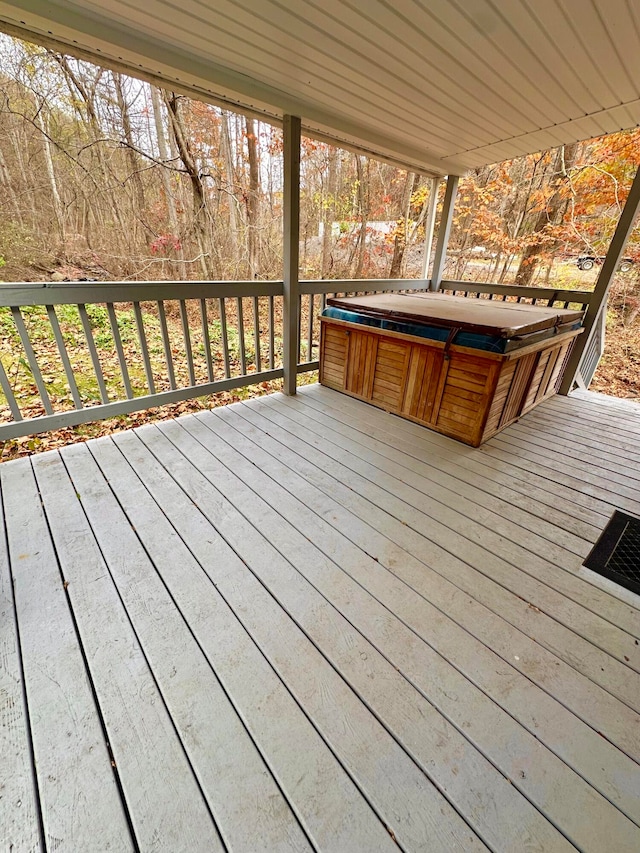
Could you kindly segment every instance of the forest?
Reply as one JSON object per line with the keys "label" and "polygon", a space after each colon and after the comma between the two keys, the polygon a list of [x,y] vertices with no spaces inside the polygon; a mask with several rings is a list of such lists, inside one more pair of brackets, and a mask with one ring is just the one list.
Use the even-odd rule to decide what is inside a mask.
{"label": "forest", "polygon": [[[282,134],[279,128],[40,47],[0,35],[0,281],[66,280],[116,281],[280,279],[282,274]],[[579,254],[604,255],[640,159],[640,130],[635,129],[474,170],[460,180],[445,278],[581,288],[592,286],[599,268],[581,272],[575,263]],[[300,278],[412,278],[422,276],[426,216],[432,179],[304,137],[302,151]],[[640,229],[636,228],[625,254],[638,263],[616,277],[609,308],[607,352],[594,381],[594,388],[622,396],[637,396],[640,389]],[[5,341],[2,358],[10,358]]]}

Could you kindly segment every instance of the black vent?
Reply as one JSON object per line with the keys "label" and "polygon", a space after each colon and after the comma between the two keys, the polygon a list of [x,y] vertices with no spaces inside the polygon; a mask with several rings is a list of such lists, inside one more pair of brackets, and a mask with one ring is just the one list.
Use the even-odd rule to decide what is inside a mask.
{"label": "black vent", "polygon": [[584,562],[584,566],[613,581],[640,596],[640,519],[616,510],[596,544]]}

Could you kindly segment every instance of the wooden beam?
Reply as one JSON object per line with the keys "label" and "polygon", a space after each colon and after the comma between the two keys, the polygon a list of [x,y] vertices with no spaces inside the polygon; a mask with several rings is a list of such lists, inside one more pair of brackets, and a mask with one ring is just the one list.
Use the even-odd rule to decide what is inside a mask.
{"label": "wooden beam", "polygon": [[283,307],[283,360],[284,378],[283,389],[285,394],[292,395],[296,394],[300,302],[299,297],[299,210],[301,121],[299,117],[285,115],[283,123],[284,145],[284,261],[283,280],[284,284]]}
{"label": "wooden beam", "polygon": [[631,188],[597,280],[592,299],[585,314],[584,325],[585,332],[577,339],[567,365],[559,394],[568,395],[576,383],[582,357],[593,337],[598,317],[605,304],[613,277],[623,254],[628,239],[633,229],[634,223],[640,207],[640,166],[634,178]]}
{"label": "wooden beam", "polygon": [[445,195],[438,233],[434,262],[430,285],[430,289],[435,291],[440,289],[446,258],[447,249],[451,226],[459,177],[450,174],[447,178]]}

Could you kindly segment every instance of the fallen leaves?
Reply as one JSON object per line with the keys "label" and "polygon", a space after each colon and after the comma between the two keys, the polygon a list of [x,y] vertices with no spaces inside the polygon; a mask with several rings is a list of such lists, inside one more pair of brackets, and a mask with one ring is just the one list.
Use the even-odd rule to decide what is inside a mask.
{"label": "fallen leaves", "polygon": [[[280,390],[282,381],[276,380],[156,407],[126,415],[31,435],[0,443],[0,461],[31,455],[152,422],[236,402]],[[69,385],[44,308],[23,309],[25,320],[54,411],[63,412],[75,409]],[[29,366],[21,353],[21,345],[8,309],[0,309],[0,325],[4,334],[0,342],[0,354],[24,419],[29,420],[46,414]],[[73,371],[85,408],[101,403],[98,386],[76,306],[57,306],[56,311]],[[109,398],[113,401],[125,399],[121,368],[105,309],[102,305],[87,305],[93,336]],[[126,304],[115,305],[122,344],[134,394],[141,396],[149,393],[132,308]],[[143,317],[156,392],[170,390],[161,329],[155,304],[142,303]],[[189,373],[178,303],[166,302],[165,308],[177,387],[189,386]],[[209,381],[198,302],[188,300],[187,308],[195,374],[198,384]],[[236,299],[225,299],[231,376],[242,373]],[[214,377],[221,380],[225,375],[225,362],[216,300],[211,300],[211,309],[208,314]],[[244,330],[247,371],[255,370],[254,357],[253,300],[244,300]],[[268,300],[264,297],[260,302],[261,370],[269,369]],[[275,299],[276,363],[280,364],[281,300]],[[13,421],[9,407],[0,393],[0,423]]]}

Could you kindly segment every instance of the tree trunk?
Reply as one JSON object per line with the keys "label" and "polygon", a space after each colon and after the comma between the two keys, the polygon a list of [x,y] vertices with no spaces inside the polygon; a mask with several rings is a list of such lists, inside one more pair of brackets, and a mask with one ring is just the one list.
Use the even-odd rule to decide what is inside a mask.
{"label": "tree trunk", "polygon": [[579,146],[575,143],[570,145],[558,147],[554,168],[554,176],[551,181],[552,193],[545,207],[538,214],[532,230],[532,235],[540,235],[532,240],[523,253],[515,279],[517,284],[524,285],[529,285],[532,281],[541,259],[543,251],[543,242],[541,238],[548,225],[556,225],[566,209],[563,190],[568,178],[568,172],[573,165]]}
{"label": "tree trunk", "polygon": [[358,199],[360,211],[360,229],[358,251],[356,267],[353,278],[358,279],[362,277],[363,270],[366,251],[366,236],[368,217],[368,184],[365,180],[365,175],[360,155],[355,155],[358,183]]}
{"label": "tree trunk", "polygon": [[260,249],[260,183],[257,140],[256,136],[255,121],[251,118],[245,117],[245,126],[248,151],[249,173],[249,188],[247,202],[248,243],[249,278],[253,280],[259,277]]}
{"label": "tree trunk", "polygon": [[212,279],[211,256],[209,234],[210,223],[208,213],[205,188],[193,156],[183,122],[180,110],[180,96],[172,92],[163,92],[163,98],[169,114],[173,135],[180,158],[189,177],[192,189],[193,215],[194,232],[199,252],[199,260],[204,279]]}
{"label": "tree trunk", "polygon": [[333,146],[328,147],[328,171],[326,189],[324,200],[322,220],[323,224],[321,269],[321,278],[326,278],[330,271],[332,263],[331,251],[332,241],[332,229],[336,207],[335,203],[337,191],[337,170],[338,150]]}
{"label": "tree trunk", "polygon": [[22,225],[23,223],[20,206],[13,188],[11,176],[8,168],[1,147],[0,150],[0,183],[10,200],[17,221]]}
{"label": "tree trunk", "polygon": [[[171,175],[168,168],[162,168],[161,174],[167,209],[168,220],[172,235],[176,239],[180,241],[180,247],[177,251],[178,259],[176,266],[179,278],[184,281],[187,277],[187,270],[184,258],[184,253],[175,202],[172,191],[171,182]],[[159,156],[160,160],[164,163],[168,162],[169,156],[162,112],[160,90],[150,85],[152,103]]]}
{"label": "tree trunk", "polygon": [[403,189],[401,204],[401,208],[402,218],[398,220],[396,227],[396,234],[394,240],[394,247],[389,274],[389,278],[401,278],[402,274],[405,251],[407,246],[409,222],[410,206],[415,184],[417,180],[417,176],[412,172],[407,172]]}
{"label": "tree trunk", "polygon": [[44,159],[51,189],[53,202],[53,207],[59,234],[61,255],[64,256],[66,249],[66,241],[64,217],[64,207],[59,192],[54,167],[50,140],[42,106],[37,110],[35,121],[42,133]]}
{"label": "tree trunk", "polygon": [[[82,79],[73,72],[66,57],[58,54],[50,54],[59,64],[67,81],[71,92],[75,89],[82,99],[86,112],[85,123],[87,127],[89,137],[94,141],[102,139],[104,135],[100,123],[94,101],[96,84],[94,84],[92,92]],[[123,240],[129,245],[131,244],[131,229],[127,228],[122,218],[117,200],[114,196],[113,189],[113,183],[101,143],[90,148],[94,153],[102,180],[102,186],[108,189],[107,197],[109,198],[113,219],[118,225]]]}
{"label": "tree trunk", "polygon": [[223,151],[227,181],[227,192],[229,219],[229,241],[231,249],[231,258],[232,268],[237,272],[239,258],[238,223],[235,170],[233,161],[229,125],[229,114],[223,110],[221,117],[221,144]]}
{"label": "tree trunk", "polygon": [[142,237],[149,246],[151,235],[142,218],[146,210],[146,205],[144,189],[140,172],[140,164],[135,149],[128,104],[126,98],[121,74],[115,72],[111,72],[117,99],[126,147],[126,154],[129,165],[131,179],[134,189],[134,199],[135,221],[142,229]]}

